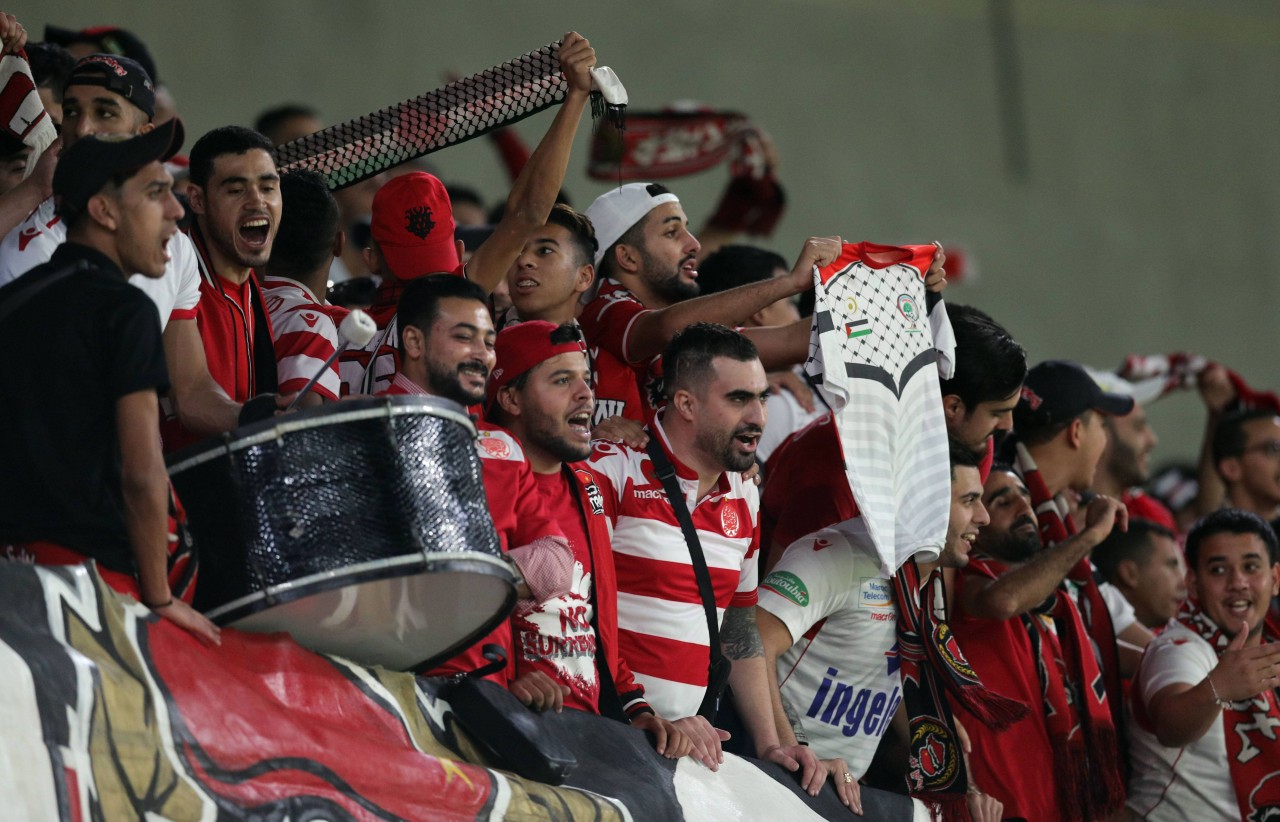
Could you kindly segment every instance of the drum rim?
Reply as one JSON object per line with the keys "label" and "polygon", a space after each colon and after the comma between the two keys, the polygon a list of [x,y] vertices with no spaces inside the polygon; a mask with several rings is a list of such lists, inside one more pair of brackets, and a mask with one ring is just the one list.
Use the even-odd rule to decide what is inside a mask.
{"label": "drum rim", "polygon": [[225,455],[273,441],[285,434],[347,422],[403,416],[425,411],[430,415],[462,424],[474,440],[477,436],[477,429],[474,422],[462,406],[447,399],[430,396],[394,396],[364,400],[344,400],[334,404],[306,410],[228,432],[193,445],[174,454],[167,468],[170,474],[179,473]]}
{"label": "drum rim", "polygon": [[224,625],[266,609],[249,607],[269,597],[274,600],[268,607],[288,603],[307,596],[389,577],[383,572],[408,565],[422,565],[422,574],[449,570],[441,566],[462,562],[475,563],[491,566],[484,573],[507,578],[514,590],[515,578],[505,557],[497,557],[475,551],[423,552],[370,560],[336,570],[318,572],[259,590],[205,611],[205,616]]}

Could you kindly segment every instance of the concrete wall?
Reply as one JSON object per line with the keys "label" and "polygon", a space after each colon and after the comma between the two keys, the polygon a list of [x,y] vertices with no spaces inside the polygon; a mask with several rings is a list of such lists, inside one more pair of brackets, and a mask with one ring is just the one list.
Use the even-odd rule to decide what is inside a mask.
{"label": "concrete wall", "polygon": [[[254,2],[23,0],[8,5],[37,35],[44,20],[75,27],[114,22],[144,36],[193,133],[227,122],[250,122],[259,109],[284,101],[307,100],[334,122],[435,88],[447,68],[471,74],[578,29],[624,80],[636,107],[655,107],[683,97],[746,112],[771,132],[780,150],[792,206],[770,245],[790,257],[808,234],[829,233],[884,242],[942,241],[966,248],[979,277],[947,294],[986,307],[1025,343],[1034,361],[1056,355],[1112,367],[1125,353],[1190,349],[1223,360],[1261,387],[1280,387],[1270,319],[1280,306],[1277,242],[1280,106],[1273,84],[1280,75],[1280,6],[1236,0],[744,0],[736,2],[556,3]],[[434,155],[443,177],[474,183],[496,199],[505,192],[502,174],[484,140]],[[1156,460],[1195,453],[1202,413],[1190,396],[1163,401],[1151,413],[1165,443]],[[726,172],[720,168],[677,185],[696,224],[711,209]],[[583,207],[602,187],[584,176],[586,128],[566,188]],[[546,112],[518,126],[532,143],[551,120]]]}

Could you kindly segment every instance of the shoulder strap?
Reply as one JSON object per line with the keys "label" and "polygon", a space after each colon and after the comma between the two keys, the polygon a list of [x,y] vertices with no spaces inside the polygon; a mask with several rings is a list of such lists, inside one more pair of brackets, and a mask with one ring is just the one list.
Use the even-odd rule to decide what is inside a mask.
{"label": "shoulder strap", "polygon": [[715,671],[722,663],[723,655],[721,650],[718,613],[711,581],[702,548],[673,468],[660,444],[656,433],[652,433],[648,441],[647,450],[685,537],[702,600],[707,623],[710,643],[710,658],[709,671]]}
{"label": "shoulder strap", "polygon": [[81,260],[74,263],[46,273],[25,289],[18,292],[16,296],[11,297],[0,304],[0,323],[7,319],[20,307],[43,290],[77,271],[88,268],[88,262]]}

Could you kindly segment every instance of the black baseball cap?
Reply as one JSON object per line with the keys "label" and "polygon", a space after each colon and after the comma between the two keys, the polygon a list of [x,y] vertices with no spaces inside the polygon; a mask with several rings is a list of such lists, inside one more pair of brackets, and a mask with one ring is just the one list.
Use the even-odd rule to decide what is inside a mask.
{"label": "black baseball cap", "polygon": [[74,85],[94,85],[104,87],[123,96],[151,118],[155,112],[155,89],[150,75],[140,63],[127,57],[107,54],[91,54],[79,60],[64,85],[64,90]]}
{"label": "black baseball cap", "polygon": [[112,179],[126,179],[151,162],[168,160],[182,147],[184,130],[180,119],[174,118],[144,134],[122,139],[107,135],[89,135],[79,140],[59,155],[52,184],[53,192],[57,200],[57,213],[69,224],[75,220],[94,196]]}
{"label": "black baseball cap", "polygon": [[1088,409],[1112,416],[1125,416],[1133,410],[1135,402],[1131,396],[1103,391],[1082,366],[1074,362],[1063,360],[1050,360],[1038,364],[1028,371],[1019,400],[1013,412],[1014,432],[1024,434],[1067,422]]}

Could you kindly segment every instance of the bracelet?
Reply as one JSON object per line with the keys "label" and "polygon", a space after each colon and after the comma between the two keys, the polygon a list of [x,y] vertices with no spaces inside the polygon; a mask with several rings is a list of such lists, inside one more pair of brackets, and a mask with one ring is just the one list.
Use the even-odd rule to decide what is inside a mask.
{"label": "bracelet", "polygon": [[1210,686],[1214,702],[1221,709],[1225,709],[1229,708],[1231,703],[1221,698],[1220,697],[1212,680],[1211,675],[1207,675],[1206,678]]}
{"label": "bracelet", "polygon": [[153,605],[144,601],[141,603],[145,606],[154,611],[167,607],[173,604],[174,600],[172,594],[169,599],[164,603]]}

